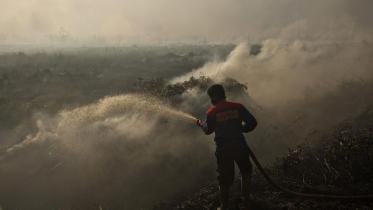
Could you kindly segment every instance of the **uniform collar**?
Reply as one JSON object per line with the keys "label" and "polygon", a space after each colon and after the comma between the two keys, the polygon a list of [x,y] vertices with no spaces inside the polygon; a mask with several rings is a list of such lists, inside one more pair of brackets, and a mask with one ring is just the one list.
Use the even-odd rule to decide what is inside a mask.
{"label": "uniform collar", "polygon": [[225,99],[220,101],[214,105],[215,107],[220,105],[227,102],[226,101]]}

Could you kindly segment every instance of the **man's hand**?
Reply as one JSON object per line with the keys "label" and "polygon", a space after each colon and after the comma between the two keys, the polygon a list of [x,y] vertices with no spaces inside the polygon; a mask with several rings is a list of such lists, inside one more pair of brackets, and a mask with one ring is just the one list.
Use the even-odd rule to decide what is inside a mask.
{"label": "man's hand", "polygon": [[202,129],[206,135],[208,135],[214,132],[214,130],[209,128],[207,123],[208,122],[197,119],[196,121],[196,125]]}
{"label": "man's hand", "polygon": [[196,125],[200,127],[204,126],[203,125],[203,122],[201,120],[197,119],[196,121]]}

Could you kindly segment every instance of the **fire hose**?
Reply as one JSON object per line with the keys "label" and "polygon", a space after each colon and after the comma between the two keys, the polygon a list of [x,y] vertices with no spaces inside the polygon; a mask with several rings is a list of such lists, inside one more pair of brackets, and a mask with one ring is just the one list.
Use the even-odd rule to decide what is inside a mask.
{"label": "fire hose", "polygon": [[298,192],[288,189],[280,185],[273,181],[265,171],[253,152],[250,148],[248,148],[249,154],[256,166],[261,173],[269,184],[276,189],[290,195],[304,197],[310,198],[329,199],[337,199],[356,200],[371,199],[373,198],[373,194],[355,195],[340,195],[322,194],[318,194]]}

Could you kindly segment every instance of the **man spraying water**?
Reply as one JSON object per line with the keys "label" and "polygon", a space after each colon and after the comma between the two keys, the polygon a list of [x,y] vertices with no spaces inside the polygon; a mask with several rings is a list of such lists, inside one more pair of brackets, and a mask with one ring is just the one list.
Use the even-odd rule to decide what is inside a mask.
{"label": "man spraying water", "polygon": [[217,165],[218,179],[220,187],[220,192],[221,210],[225,210],[228,209],[229,203],[229,191],[230,187],[233,183],[235,170],[234,166],[234,162],[237,164],[241,173],[241,189],[245,204],[248,204],[250,194],[249,190],[252,171],[252,167],[249,156],[248,147],[243,133],[249,132],[255,129],[257,122],[253,115],[241,104],[227,101],[226,98],[225,91],[222,85],[216,84],[210,87],[207,92],[213,106],[208,110],[207,114],[206,121],[197,120],[197,124],[204,132],[207,135],[211,134],[215,132],[215,136]]}

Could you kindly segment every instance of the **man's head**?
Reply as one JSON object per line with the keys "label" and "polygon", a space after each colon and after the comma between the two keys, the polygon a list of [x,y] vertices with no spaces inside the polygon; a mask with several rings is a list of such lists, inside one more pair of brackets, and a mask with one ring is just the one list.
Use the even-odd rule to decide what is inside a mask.
{"label": "man's head", "polygon": [[224,87],[222,85],[218,84],[215,84],[208,88],[207,92],[210,98],[212,104],[214,105],[219,102],[226,99]]}

